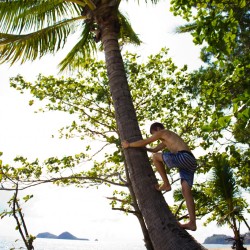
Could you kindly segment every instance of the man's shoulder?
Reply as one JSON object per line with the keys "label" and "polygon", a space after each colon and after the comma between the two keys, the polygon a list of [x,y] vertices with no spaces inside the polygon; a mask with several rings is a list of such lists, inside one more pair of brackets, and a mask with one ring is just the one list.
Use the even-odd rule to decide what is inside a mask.
{"label": "man's shoulder", "polygon": [[154,136],[155,137],[159,139],[166,139],[170,137],[170,136],[175,134],[175,133],[167,129],[163,129],[158,131],[157,130],[157,134],[156,132]]}
{"label": "man's shoulder", "polygon": [[174,132],[167,129],[160,130],[162,131],[162,134],[174,134]]}
{"label": "man's shoulder", "polygon": [[162,136],[165,137],[165,136],[169,138],[167,139],[174,138],[176,139],[177,136],[179,139],[180,136],[174,132],[170,130],[165,129],[163,130],[162,131]]}
{"label": "man's shoulder", "polygon": [[172,131],[165,129],[158,131],[158,136],[161,138],[163,138],[167,136],[167,137],[173,133]]}

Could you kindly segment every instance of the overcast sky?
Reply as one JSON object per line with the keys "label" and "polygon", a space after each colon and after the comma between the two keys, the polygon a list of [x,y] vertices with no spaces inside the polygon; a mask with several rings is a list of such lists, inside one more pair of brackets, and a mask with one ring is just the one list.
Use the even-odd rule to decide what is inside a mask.
{"label": "overcast sky", "polygon": [[[143,238],[136,218],[132,215],[126,216],[120,212],[112,211],[108,200],[104,197],[112,195],[111,189],[105,188],[97,189],[93,188],[85,189],[77,189],[73,187],[64,188],[51,185],[45,185],[28,190],[26,193],[34,193],[34,198],[24,206],[24,212],[30,235],[35,235],[41,232],[50,232],[57,235],[67,230],[78,237],[118,240],[122,239],[139,241]],[[1,119],[0,132],[0,149],[4,154],[2,158],[6,164],[17,155],[23,155],[31,159],[38,157],[42,159],[51,156],[64,156],[81,152],[82,142],[77,140],[60,140],[56,138],[52,139],[51,134],[57,134],[57,130],[67,124],[68,115],[59,113],[34,113],[34,108],[28,105],[29,94],[20,95],[16,90],[9,88],[9,77],[19,73],[29,80],[33,80],[40,72],[45,75],[58,74],[57,65],[65,54],[64,52],[54,56],[48,56],[39,61],[22,65],[17,64],[11,68],[7,65],[0,65],[0,115]],[[178,66],[188,65],[190,69],[198,68],[201,64],[199,60],[199,49],[193,45],[191,36],[187,34],[175,34],[174,28],[184,22],[178,17],[173,17],[168,10],[170,6],[166,3],[160,3],[152,8],[150,3],[146,9],[144,5],[139,7],[135,3],[123,4],[123,8],[128,15],[135,30],[145,44],[132,50],[145,56],[156,53],[163,47],[170,47],[170,55]],[[205,228],[198,221],[198,230],[192,233],[196,239],[203,243],[204,238],[215,233],[221,233],[232,235],[231,231],[227,228],[217,228],[213,223]],[[18,235],[15,229],[15,222],[10,218],[0,219],[0,235]],[[5,203],[9,195],[5,192],[1,192],[0,211],[5,207]],[[168,203],[172,201],[172,191],[164,195]]]}

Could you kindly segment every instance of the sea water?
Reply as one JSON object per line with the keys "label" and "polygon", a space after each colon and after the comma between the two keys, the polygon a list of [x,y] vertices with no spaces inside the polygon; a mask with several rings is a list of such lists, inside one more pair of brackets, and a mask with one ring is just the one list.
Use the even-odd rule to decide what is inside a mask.
{"label": "sea water", "polygon": [[[37,238],[34,242],[33,246],[34,246],[35,250],[146,250],[142,242],[124,242],[92,241],[75,240],[51,239],[45,239]],[[16,241],[10,238],[0,238],[0,250],[20,249],[22,247],[22,249],[26,249],[22,241],[20,240]]]}
{"label": "sea water", "polygon": [[[108,241],[93,241],[73,240],[45,239],[37,238],[34,242],[34,246],[35,250],[144,250],[146,249],[143,242],[123,242],[119,241],[114,242]],[[0,250],[21,249],[26,249],[21,239],[17,241],[12,238],[6,237],[0,237]],[[203,244],[207,249],[216,248],[226,248],[231,249],[231,245],[209,244]]]}

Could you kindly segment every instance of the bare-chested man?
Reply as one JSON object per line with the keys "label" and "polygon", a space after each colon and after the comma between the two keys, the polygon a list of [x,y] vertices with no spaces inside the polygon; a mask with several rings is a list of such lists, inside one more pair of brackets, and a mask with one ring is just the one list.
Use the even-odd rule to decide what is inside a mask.
{"label": "bare-chested man", "polygon": [[[197,167],[197,163],[195,158],[187,144],[183,141],[181,137],[175,133],[164,128],[163,124],[157,122],[152,124],[150,128],[150,132],[152,136],[146,139],[133,142],[123,141],[121,146],[125,149],[131,147],[144,147],[149,144],[160,139],[161,143],[154,148],[146,148],[148,151],[153,152],[153,162],[163,181],[163,185],[156,185],[156,189],[160,191],[171,191],[171,186],[169,182],[164,164],[165,164],[170,168],[178,168],[181,180],[182,189],[182,193],[186,203],[189,214],[190,221],[185,224],[180,225],[185,229],[196,231],[196,225],[195,206],[193,198],[191,189],[193,184],[194,173]],[[155,153],[165,148],[166,148],[171,152]]]}

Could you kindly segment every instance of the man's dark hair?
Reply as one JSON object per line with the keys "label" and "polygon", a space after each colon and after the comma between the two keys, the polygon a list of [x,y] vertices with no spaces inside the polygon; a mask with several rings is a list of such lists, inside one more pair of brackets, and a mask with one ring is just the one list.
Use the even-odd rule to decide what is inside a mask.
{"label": "man's dark hair", "polygon": [[158,128],[163,129],[165,128],[163,124],[158,122],[153,123],[150,127],[150,133],[152,134],[153,131],[157,131]]}

